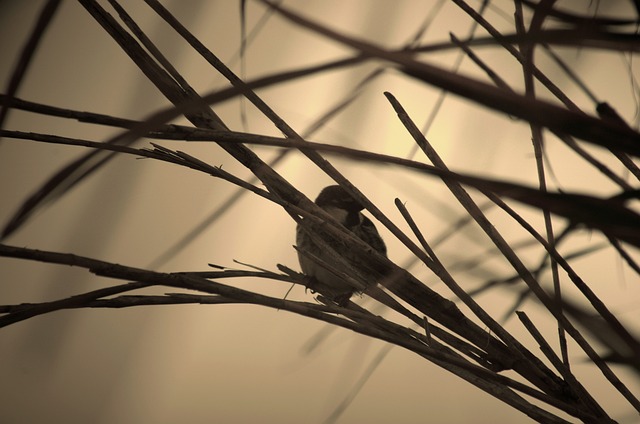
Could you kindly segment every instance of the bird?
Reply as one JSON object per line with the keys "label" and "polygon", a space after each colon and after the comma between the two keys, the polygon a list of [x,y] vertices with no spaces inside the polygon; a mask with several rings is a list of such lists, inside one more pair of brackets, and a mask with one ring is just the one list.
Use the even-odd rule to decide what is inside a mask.
{"label": "bird", "polygon": [[[303,273],[312,278],[317,285],[308,286],[343,307],[353,294],[360,291],[355,286],[339,276],[335,272],[322,265],[310,257],[311,254],[336,270],[348,274],[349,267],[335,258],[338,254],[351,266],[363,271],[361,275],[366,277],[366,287],[375,285],[380,276],[367,267],[362,267],[361,254],[342,250],[342,253],[328,252],[326,248],[319,246],[310,234],[311,229],[298,223],[296,230],[296,240],[299,262]],[[360,212],[365,208],[342,187],[338,185],[330,185],[321,190],[315,201],[316,204],[346,228],[380,254],[387,258],[387,251],[386,246],[372,221]],[[331,240],[323,236],[326,242],[331,246]]]}

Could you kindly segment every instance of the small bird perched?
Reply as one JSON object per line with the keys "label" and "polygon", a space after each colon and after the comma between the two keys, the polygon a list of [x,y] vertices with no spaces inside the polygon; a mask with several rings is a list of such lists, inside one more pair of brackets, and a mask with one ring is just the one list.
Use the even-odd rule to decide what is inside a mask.
{"label": "small bird perched", "polygon": [[[318,258],[323,262],[341,272],[348,273],[348,266],[335,259],[336,252],[329,252],[315,242],[309,233],[309,229],[298,224],[296,232],[296,242],[298,249],[298,256],[302,272],[320,282],[317,290],[340,305],[344,304],[358,289],[329,269],[321,265],[308,256],[310,254]],[[372,221],[362,214],[363,206],[359,203],[339,185],[332,185],[324,188],[320,193],[315,201],[317,205],[333,217],[341,224],[382,255],[386,257],[386,247]],[[338,254],[352,267],[359,268],[356,252],[352,254]],[[373,285],[377,283],[375,275],[367,275],[367,285]],[[331,247],[331,239],[326,241]]]}

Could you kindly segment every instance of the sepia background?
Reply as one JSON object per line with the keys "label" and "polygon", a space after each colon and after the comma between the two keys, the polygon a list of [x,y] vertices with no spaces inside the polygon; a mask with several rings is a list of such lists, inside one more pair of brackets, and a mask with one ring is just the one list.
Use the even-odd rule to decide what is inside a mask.
{"label": "sepia background", "polygon": [[[338,423],[498,422],[529,423],[531,419],[411,352],[306,317],[252,305],[231,304],[69,310],[43,315],[0,330],[0,422],[100,423],[324,422],[372,368],[371,375]],[[295,223],[280,207],[247,192],[223,214],[212,216],[238,189],[205,174],[153,160],[121,155],[35,215],[4,242],[12,245],[72,253],[136,267],[167,271],[204,271],[212,264],[247,270],[246,264],[275,271],[277,263],[299,270],[294,248]],[[357,66],[317,74],[257,91],[260,96],[298,132],[316,141],[424,160],[382,93],[391,91],[420,126],[438,111],[426,134],[450,169],[532,185],[538,183],[529,125],[407,77],[389,66],[361,89],[353,102],[314,133],[307,133],[316,120],[349,96],[365,76],[382,65],[368,60]],[[140,120],[170,105],[78,2],[63,0],[16,95],[28,101]],[[241,5],[235,1],[163,1],[163,5],[244,80],[350,56],[353,51],[289,23],[257,1],[245,4],[246,50],[241,61]],[[427,17],[433,16],[420,43],[449,42],[449,32],[466,39],[474,24],[455,4],[445,1],[288,0],[284,5],[337,31],[389,48],[400,48],[410,42]],[[400,218],[393,199],[404,201],[429,240],[435,240],[466,215],[439,180],[401,169],[333,157],[326,157],[391,218]],[[22,203],[57,170],[86,153],[87,149],[6,138],[0,140],[0,221],[4,226]],[[559,47],[555,50],[601,100],[608,101],[633,128],[638,128],[638,57],[591,48]],[[110,284],[81,269],[0,258],[0,304],[39,302],[66,297]],[[638,334],[640,318],[640,280],[612,249],[601,249],[571,262],[619,319]],[[198,93],[210,93],[229,84],[214,70],[141,1],[120,2]],[[486,252],[490,245],[475,226],[468,224],[436,248],[443,261],[459,270],[455,275],[468,291],[511,272],[507,262]],[[0,1],[0,76],[5,87],[45,2]],[[552,188],[611,196],[617,189],[549,136],[546,146]],[[2,128],[104,141],[121,130],[12,110]],[[580,351],[570,344],[573,371],[618,422],[640,422],[639,418]],[[311,198],[333,181],[294,150],[275,167],[284,177]],[[234,99],[213,107],[233,130],[279,136],[278,130],[247,102]],[[477,300],[534,351],[538,348],[509,312],[519,293],[509,287],[480,294]],[[161,142],[249,180],[252,175],[214,143]],[[522,67],[499,47],[491,46],[474,49],[517,91],[523,91]],[[636,16],[631,1],[558,1],[558,8],[618,18]],[[586,113],[595,114],[593,101],[543,53],[537,51],[536,62]],[[409,252],[378,224],[389,248],[389,257],[443,295],[452,296],[425,267],[409,263]],[[504,0],[491,2],[484,15],[502,32],[513,32],[513,2]],[[288,294],[289,283],[239,278],[227,283],[281,298]],[[420,60],[452,70],[460,59],[457,48],[423,55]],[[525,240],[523,229],[493,209],[487,213],[511,241]],[[522,306],[552,340],[556,323],[531,300]],[[566,242],[565,252],[598,245],[604,238],[598,233],[584,230]],[[613,367],[634,394],[640,393],[640,378],[621,367]],[[485,74],[465,57],[458,72],[487,81]],[[542,213],[522,206],[519,212],[542,228]],[[274,147],[254,147],[267,162],[282,152]],[[313,301],[313,295],[296,286],[287,297]],[[524,248],[519,254],[533,266],[541,256]],[[181,245],[183,238],[198,227],[197,235]],[[356,301],[370,306],[373,302],[365,296]],[[542,98],[553,98],[543,90],[537,91]],[[549,275],[540,279],[550,286]]]}

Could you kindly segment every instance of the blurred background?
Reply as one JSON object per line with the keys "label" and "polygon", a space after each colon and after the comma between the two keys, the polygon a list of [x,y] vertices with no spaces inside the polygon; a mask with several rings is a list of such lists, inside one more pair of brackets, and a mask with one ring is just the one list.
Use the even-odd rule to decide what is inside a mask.
{"label": "blurred background", "polygon": [[[102,423],[323,422],[358,383],[364,372],[385,355],[339,423],[496,422],[532,422],[526,416],[408,351],[304,317],[250,305],[189,305],[61,311],[21,322],[0,330],[1,422]],[[210,263],[247,270],[243,263],[275,271],[277,263],[299,270],[294,249],[296,225],[280,207],[247,193],[222,214],[216,212],[237,190],[228,183],[186,168],[121,154],[59,199],[41,210],[4,242],[11,245],[72,253],[131,266],[166,271],[203,271]],[[425,161],[386,100],[383,91],[393,92],[419,126],[432,120],[426,135],[452,170],[537,185],[529,125],[414,80],[375,60],[261,89],[257,92],[292,128],[312,140]],[[171,105],[78,2],[63,1],[50,25],[16,96],[20,98],[54,106],[140,120]],[[162,1],[163,5],[244,80],[352,56],[353,51],[287,22],[256,1],[245,4],[246,52],[240,61],[242,33],[240,1]],[[472,19],[449,1],[289,0],[283,4],[335,30],[387,48],[403,48],[426,22],[420,44],[449,43],[449,32],[466,39],[474,25]],[[405,202],[429,240],[435,240],[466,215],[440,181],[403,170],[328,156],[329,160],[394,220],[401,218],[393,203],[396,197]],[[89,150],[6,138],[0,141],[0,222],[5,225],[21,204],[59,169]],[[553,48],[600,99],[609,102],[634,129],[638,127],[638,56],[590,48]],[[0,304],[39,302],[66,297],[115,283],[80,269],[0,258]],[[610,247],[575,259],[572,264],[623,323],[638,332],[640,291],[638,278]],[[194,88],[204,95],[229,84],[141,1],[120,2]],[[491,245],[476,226],[464,226],[436,249],[444,263],[455,268],[459,283],[471,291],[491,279],[513,274],[505,260],[487,253]],[[550,186],[555,189],[613,196],[618,189],[551,135],[546,142]],[[45,1],[0,1],[0,81],[6,85]],[[122,130],[11,110],[3,128],[103,141]],[[574,372],[618,422],[640,422],[630,407],[574,345],[569,346]],[[247,102],[233,99],[213,107],[230,129],[280,137],[281,133]],[[298,152],[288,152],[275,169],[311,198],[332,181]],[[161,142],[248,180],[252,175],[214,143]],[[636,16],[631,1],[558,1],[558,7],[583,14],[622,18]],[[497,46],[474,49],[517,91],[523,91],[522,66]],[[542,52],[536,52],[536,62],[585,113],[594,114],[594,103]],[[479,295],[476,299],[498,319],[509,313],[519,293],[505,287]],[[500,32],[513,33],[513,2],[493,1],[484,15]],[[290,288],[288,283],[235,279],[226,283],[282,298]],[[421,55],[420,60],[451,71],[460,61],[458,48]],[[562,246],[564,252],[597,246],[605,239],[597,232],[580,231]],[[527,240],[522,229],[494,209],[487,214],[510,241]],[[530,301],[521,306],[553,341],[557,330],[546,312]],[[348,106],[312,132],[316,120],[348,98],[371,72],[382,67],[384,72],[365,83]],[[408,266],[411,254],[379,224],[393,262]],[[452,296],[424,266],[410,265],[412,273],[446,297]],[[511,315],[505,326],[537,353],[537,346]],[[622,367],[614,368],[634,394],[640,392],[640,379]],[[486,81],[486,75],[465,57],[459,64],[459,72]],[[283,153],[277,148],[255,147],[256,153],[268,162]],[[521,206],[523,216],[543,229],[541,213]],[[518,250],[531,267],[541,259],[540,251]],[[288,297],[312,301],[313,295],[296,286]],[[622,167],[602,156],[617,173]],[[172,290],[157,288],[148,292],[164,293]],[[541,88],[539,97],[553,98]],[[598,156],[599,148],[584,147]],[[540,277],[550,287],[550,275]],[[183,241],[195,228],[197,235]],[[365,296],[357,302],[371,304]]]}

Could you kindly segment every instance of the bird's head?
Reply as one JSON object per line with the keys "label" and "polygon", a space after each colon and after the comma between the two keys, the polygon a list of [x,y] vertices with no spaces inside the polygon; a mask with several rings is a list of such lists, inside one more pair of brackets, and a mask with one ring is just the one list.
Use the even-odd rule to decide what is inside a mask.
{"label": "bird's head", "polygon": [[342,209],[351,212],[360,212],[364,207],[357,201],[339,185],[326,186],[321,192],[316,199],[315,203],[319,206],[326,209],[332,207]]}

